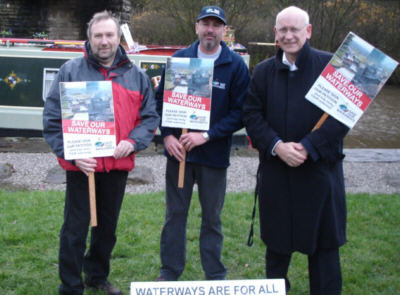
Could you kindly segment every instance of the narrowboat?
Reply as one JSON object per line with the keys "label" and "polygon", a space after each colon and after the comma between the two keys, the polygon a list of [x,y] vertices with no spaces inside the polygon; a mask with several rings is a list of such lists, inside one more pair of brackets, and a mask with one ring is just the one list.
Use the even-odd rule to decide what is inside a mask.
{"label": "narrowboat", "polygon": [[[60,66],[69,59],[83,55],[83,47],[84,41],[62,40],[25,39],[13,38],[0,38],[0,136],[20,136],[24,137],[41,136],[42,130],[42,114],[45,98]],[[175,51],[184,47],[178,46],[139,46],[133,51],[128,51],[129,58],[140,68],[146,72],[155,88],[158,84],[164,66],[168,57],[172,55]],[[245,50],[236,50],[243,56],[245,63],[249,65],[249,56]]]}

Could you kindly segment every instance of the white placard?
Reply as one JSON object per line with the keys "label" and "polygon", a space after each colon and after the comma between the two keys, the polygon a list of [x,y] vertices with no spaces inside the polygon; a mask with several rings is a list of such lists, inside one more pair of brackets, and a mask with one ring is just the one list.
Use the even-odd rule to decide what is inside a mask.
{"label": "white placard", "polygon": [[196,130],[208,130],[210,122],[212,88],[212,84],[214,63],[213,59],[199,58],[182,58],[176,57],[167,59],[165,74],[162,120],[162,127],[185,128]]}
{"label": "white placard", "polygon": [[116,142],[112,88],[111,81],[83,81],[79,82],[60,82],[60,92],[62,116],[63,139],[64,145],[64,156],[66,160],[71,160],[92,157],[104,157],[113,155],[116,146]]}
{"label": "white placard", "polygon": [[306,95],[306,99],[313,103],[327,113],[350,128],[352,128],[360,118],[386,82],[397,66],[397,62],[356,35],[350,32],[347,36],[317,80]]}

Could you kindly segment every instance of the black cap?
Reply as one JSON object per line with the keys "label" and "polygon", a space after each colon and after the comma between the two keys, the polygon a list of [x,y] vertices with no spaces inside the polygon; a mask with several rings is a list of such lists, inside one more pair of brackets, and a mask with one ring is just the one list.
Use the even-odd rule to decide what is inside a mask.
{"label": "black cap", "polygon": [[198,17],[197,20],[198,21],[204,18],[209,17],[215,17],[219,19],[226,25],[225,13],[224,10],[217,6],[206,6],[202,8]]}

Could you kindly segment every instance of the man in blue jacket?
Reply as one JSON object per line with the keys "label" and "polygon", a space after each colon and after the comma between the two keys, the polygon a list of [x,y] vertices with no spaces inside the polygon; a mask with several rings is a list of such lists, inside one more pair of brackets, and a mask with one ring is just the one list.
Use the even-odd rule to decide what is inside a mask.
{"label": "man in blue jacket", "polygon": [[279,49],[276,56],[258,64],[254,70],[248,93],[244,103],[244,123],[253,145],[259,152],[260,161],[258,178],[261,238],[267,246],[266,257],[266,278],[285,278],[287,288],[291,287],[287,275],[292,252],[298,251],[308,255],[311,294],[340,294],[342,283],[339,254],[339,247],[346,242],[346,208],[342,158],[343,139],[349,129],[330,116],[318,130],[311,131],[323,113],[320,109],[304,98],[306,94],[331,58],[332,54],[311,48],[309,44],[312,29],[307,12],[299,8],[292,6],[283,10],[276,16],[275,37],[279,44]]}
{"label": "man in blue jacket", "polygon": [[[191,130],[186,134],[181,135],[181,129],[167,128],[160,127],[167,157],[166,180],[166,211],[165,222],[162,230],[160,248],[162,266],[157,280],[177,280],[182,273],[185,265],[186,226],[188,213],[194,184],[197,183],[200,202],[202,209],[202,219],[200,237],[200,250],[202,265],[206,279],[213,280],[225,279],[226,270],[221,260],[221,255],[223,239],[220,215],[223,206],[226,188],[226,177],[232,137],[232,133],[236,131],[242,127],[242,105],[249,81],[249,71],[242,58],[237,54],[231,51],[222,40],[226,30],[225,12],[218,6],[208,6],[201,9],[195,28],[199,39],[188,48],[176,52],[173,57],[200,58],[210,58],[214,60],[214,69],[210,124],[210,129],[206,132]],[[177,188],[178,182],[179,161],[184,160],[184,151],[186,151],[186,163],[183,188]],[[162,115],[162,109],[164,82],[163,77],[157,90],[156,96],[158,112]]]}

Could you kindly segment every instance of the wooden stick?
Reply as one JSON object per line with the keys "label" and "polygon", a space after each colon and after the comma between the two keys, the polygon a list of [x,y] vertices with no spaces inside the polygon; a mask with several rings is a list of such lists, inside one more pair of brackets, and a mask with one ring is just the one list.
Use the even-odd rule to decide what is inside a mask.
{"label": "wooden stick", "polygon": [[[178,185],[178,188],[183,188],[184,184],[185,165],[186,159],[186,152],[184,149],[183,155],[183,159],[180,163],[179,168]],[[187,128],[183,128],[182,131],[182,135],[187,133]]]}
{"label": "wooden stick", "polygon": [[96,227],[97,225],[97,219],[96,200],[95,185],[95,181],[94,172],[89,172],[88,178],[89,182],[89,191],[90,211],[90,218],[92,227]]}
{"label": "wooden stick", "polygon": [[312,130],[313,131],[314,131],[321,127],[321,126],[325,121],[328,117],[329,115],[328,113],[324,113],[316,124]]}

